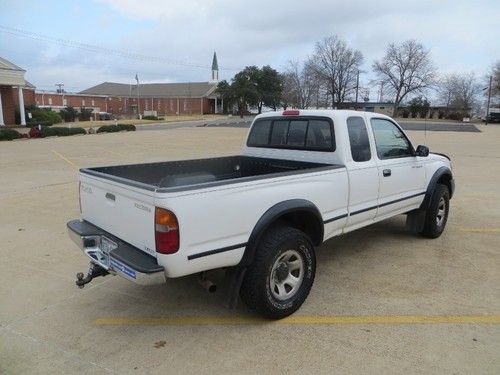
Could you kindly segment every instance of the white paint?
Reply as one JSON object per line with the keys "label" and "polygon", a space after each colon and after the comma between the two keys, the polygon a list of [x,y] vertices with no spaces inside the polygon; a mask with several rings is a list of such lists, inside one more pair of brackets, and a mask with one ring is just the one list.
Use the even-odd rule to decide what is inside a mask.
{"label": "white paint", "polygon": [[4,121],[3,112],[3,108],[2,101],[1,90],[0,93],[0,126],[4,126],[5,125]]}
{"label": "white paint", "polygon": [[[235,179],[233,183],[178,192],[163,192],[151,191],[80,173],[82,218],[140,249],[157,257],[158,264],[164,266],[166,277],[178,277],[211,269],[233,266],[239,263],[244,253],[244,247],[214,255],[188,260],[188,256],[212,250],[246,243],[257,222],[269,208],[281,202],[292,199],[302,199],[312,202],[319,210],[324,221],[369,207],[376,207],[385,202],[425,191],[431,177],[438,168],[444,166],[450,167],[450,162],[446,158],[432,154],[425,158],[414,157],[380,160],[377,155],[371,130],[370,119],[374,117],[390,119],[383,115],[365,112],[324,110],[320,111],[305,110],[300,112],[300,116],[319,116],[331,118],[334,125],[336,148],[335,152],[322,152],[261,148],[243,146],[243,155],[344,165],[342,168],[318,171],[306,171],[302,174],[273,176],[268,178],[242,182]],[[424,198],[424,194],[412,199],[361,214],[334,220],[324,225],[324,240],[417,208]],[[176,213],[181,234],[179,251],[171,255],[156,254],[150,250],[155,248],[154,219],[154,207],[162,207]],[[353,164],[346,122],[349,116],[364,116],[370,136],[371,161]],[[382,177],[381,170],[389,166],[393,171],[392,177]],[[257,116],[256,120],[268,117],[282,116],[280,111]],[[113,202],[104,197],[108,191],[117,197]],[[138,205],[149,210],[136,209]]]}
{"label": "white paint", "polygon": [[26,126],[25,111],[24,100],[22,87],[18,87],[19,106],[20,116],[21,124],[22,126]]}

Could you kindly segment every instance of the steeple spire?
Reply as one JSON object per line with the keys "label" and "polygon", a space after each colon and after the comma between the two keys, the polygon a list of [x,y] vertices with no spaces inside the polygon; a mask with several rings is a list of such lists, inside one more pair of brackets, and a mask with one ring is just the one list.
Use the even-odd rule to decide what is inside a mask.
{"label": "steeple spire", "polygon": [[220,81],[219,80],[219,73],[217,57],[217,56],[215,51],[213,55],[212,68],[212,72],[211,81],[216,82]]}

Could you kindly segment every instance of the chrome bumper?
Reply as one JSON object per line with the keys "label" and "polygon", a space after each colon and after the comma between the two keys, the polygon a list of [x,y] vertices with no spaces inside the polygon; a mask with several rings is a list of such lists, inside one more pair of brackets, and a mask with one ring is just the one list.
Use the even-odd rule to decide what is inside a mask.
{"label": "chrome bumper", "polygon": [[90,258],[92,262],[97,264],[112,274],[121,276],[126,279],[140,285],[149,285],[162,284],[166,282],[165,272],[163,266],[158,265],[155,258],[126,243],[86,221],[77,220],[73,220],[67,223],[67,227],[69,236],[76,245]]}

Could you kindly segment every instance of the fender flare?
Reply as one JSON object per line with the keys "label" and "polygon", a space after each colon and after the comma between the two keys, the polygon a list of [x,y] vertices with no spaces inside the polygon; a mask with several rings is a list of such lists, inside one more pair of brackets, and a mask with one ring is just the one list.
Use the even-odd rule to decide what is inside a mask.
{"label": "fender flare", "polygon": [[258,244],[266,230],[281,217],[286,214],[296,211],[304,211],[314,215],[316,217],[320,232],[319,235],[320,241],[314,241],[316,246],[323,241],[324,233],[324,228],[322,216],[318,208],[310,201],[302,199],[293,199],[278,203],[267,210],[257,222],[252,231],[250,236],[243,256],[239,264],[241,266],[246,266],[252,263]]}
{"label": "fender flare", "polygon": [[450,193],[450,198],[452,197],[454,188],[453,176],[451,170],[447,167],[444,166],[437,169],[430,180],[426,192],[424,199],[420,207],[421,210],[426,210],[430,205],[432,195],[440,178],[444,176],[448,176],[451,182]]}

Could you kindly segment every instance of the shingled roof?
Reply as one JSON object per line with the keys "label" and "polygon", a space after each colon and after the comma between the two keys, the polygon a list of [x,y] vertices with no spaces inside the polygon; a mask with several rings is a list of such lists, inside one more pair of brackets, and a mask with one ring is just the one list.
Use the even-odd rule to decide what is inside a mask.
{"label": "shingled roof", "polygon": [[[148,83],[139,85],[139,93],[141,97],[169,98],[174,97],[207,97],[211,95],[217,87],[217,83],[203,82],[193,82],[189,83]],[[134,84],[128,84],[109,82],[105,82],[87,89],[80,92],[81,94],[96,95],[104,95],[120,97],[137,96],[137,86]]]}

